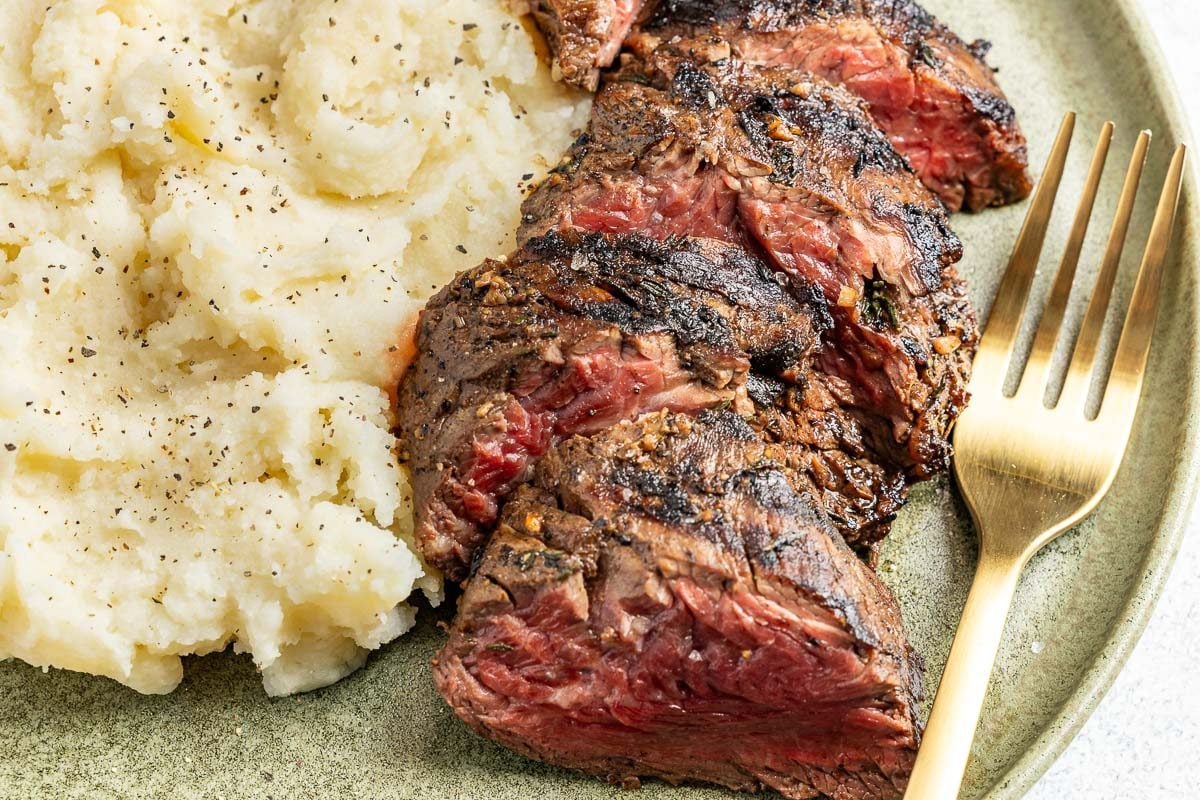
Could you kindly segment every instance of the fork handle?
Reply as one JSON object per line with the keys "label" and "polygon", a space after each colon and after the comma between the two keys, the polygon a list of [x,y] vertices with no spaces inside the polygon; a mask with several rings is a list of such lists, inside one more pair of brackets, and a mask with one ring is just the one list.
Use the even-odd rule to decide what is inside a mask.
{"label": "fork handle", "polygon": [[976,571],[905,795],[905,800],[955,800],[958,794],[1007,616],[1025,559],[1022,555],[1004,554],[983,545]]}

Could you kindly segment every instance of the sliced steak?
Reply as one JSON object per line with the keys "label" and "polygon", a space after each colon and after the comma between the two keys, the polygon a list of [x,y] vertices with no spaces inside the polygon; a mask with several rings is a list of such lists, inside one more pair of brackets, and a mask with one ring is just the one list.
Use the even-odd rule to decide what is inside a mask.
{"label": "sliced steak", "polygon": [[502,497],[528,478],[531,466],[557,440],[571,434],[595,434],[622,420],[661,409],[693,413],[716,406],[732,406],[747,414],[753,409],[744,386],[752,365],[784,377],[796,371],[818,339],[819,326],[826,324],[818,297],[805,303],[779,285],[770,269],[738,248],[714,241],[657,241],[640,236],[607,237],[569,232],[533,239],[507,261],[489,261],[463,274],[428,303],[418,326],[417,355],[398,388],[402,449],[413,470],[417,540],[427,560],[456,580],[464,577],[474,552],[492,530]]}
{"label": "sliced steak", "polygon": [[553,54],[552,67],[555,78],[589,91],[595,91],[599,81],[600,70],[610,65],[616,57],[626,36],[634,24],[645,0],[538,0],[533,6],[534,18],[546,36]]}
{"label": "sliced steak", "polygon": [[563,229],[610,232],[638,231],[659,238],[688,235],[718,238],[758,253],[803,293],[819,286],[835,322],[812,364],[831,395],[862,420],[864,439],[880,461],[920,479],[946,467],[949,427],[966,398],[965,386],[976,335],[973,315],[953,265],[961,256],[961,244],[950,229],[943,206],[922,186],[854,97],[844,90],[784,68],[754,68],[727,59],[701,66],[682,58],[652,77],[641,71],[622,73],[597,96],[590,125],[568,156],[524,204],[521,238]]}
{"label": "sliced steak", "polygon": [[651,775],[673,781],[704,780],[743,790],[772,787],[791,799],[824,795],[840,800],[901,797],[919,740],[920,665],[906,642],[897,605],[889,591],[832,530],[803,476],[789,469],[777,447],[764,443],[735,414],[715,412],[692,418],[663,413],[616,425],[600,435],[567,439],[539,462],[532,484],[515,493],[464,594],[448,642],[434,661],[435,685],[460,717],[475,730],[531,757],[618,780]]}
{"label": "sliced steak", "polygon": [[632,52],[651,62],[656,53],[678,53],[709,58],[722,54],[752,64],[794,67],[845,87],[868,103],[871,115],[929,188],[953,211],[1005,204],[1024,197],[1030,192],[1026,145],[1012,109],[983,58],[990,46],[987,42],[966,43],[911,0],[663,0],[642,30],[628,41]]}

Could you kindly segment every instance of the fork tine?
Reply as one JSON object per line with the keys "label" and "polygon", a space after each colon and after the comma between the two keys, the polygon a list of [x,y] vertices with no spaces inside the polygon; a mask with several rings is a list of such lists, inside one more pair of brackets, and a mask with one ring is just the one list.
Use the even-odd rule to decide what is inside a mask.
{"label": "fork tine", "polygon": [[1064,117],[1043,174],[1039,182],[997,293],[977,353],[973,370],[972,392],[999,391],[1003,388],[1009,360],[1023,314],[1030,288],[1037,266],[1069,149],[1075,121],[1075,112],[1068,112]]}
{"label": "fork tine", "polygon": [[1125,179],[1098,276],[1076,342],[1062,393],[1056,407],[1082,410],[1086,404],[1097,350],[1130,222],[1134,209],[1139,182],[1147,154],[1151,135],[1149,131],[1145,130],[1139,134]]}
{"label": "fork tine", "polygon": [[1182,176],[1187,146],[1180,144],[1175,151],[1159,201],[1115,355],[1112,369],[1102,402],[1101,415],[1105,421],[1125,426],[1114,430],[1128,430],[1139,398],[1155,323],[1165,257],[1170,243],[1181,190]]}
{"label": "fork tine", "polygon": [[1041,403],[1044,394],[1052,357],[1071,290],[1105,164],[1115,124],[1110,121],[1104,124],[1095,148],[1088,175],[1068,241],[1032,346],[1017,395]]}

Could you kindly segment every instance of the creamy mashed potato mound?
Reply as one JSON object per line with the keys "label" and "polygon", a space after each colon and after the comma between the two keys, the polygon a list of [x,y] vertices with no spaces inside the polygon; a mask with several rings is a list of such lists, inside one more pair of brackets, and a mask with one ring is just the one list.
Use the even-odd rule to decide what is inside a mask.
{"label": "creamy mashed potato mound", "polygon": [[457,271],[510,247],[523,189],[557,159],[584,120],[586,100],[554,84],[520,18],[499,0],[0,0],[0,569],[0,657],[105,675],[143,692],[170,692],[182,678],[181,656],[233,647],[252,656],[271,695],[326,685],[361,665],[367,652],[407,631],[415,617],[405,598],[419,588],[436,601],[441,583],[414,554],[409,485],[396,461],[388,389],[404,356],[403,340],[424,300]]}

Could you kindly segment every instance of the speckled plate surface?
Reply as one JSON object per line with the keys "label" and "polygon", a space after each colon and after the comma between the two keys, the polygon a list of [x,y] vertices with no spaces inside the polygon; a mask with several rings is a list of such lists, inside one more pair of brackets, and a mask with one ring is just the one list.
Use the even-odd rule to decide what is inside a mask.
{"label": "speckled plate surface", "polygon": [[[435,695],[426,663],[443,637],[434,624],[449,612],[424,611],[417,630],[372,657],[366,668],[335,686],[299,697],[269,700],[249,660],[227,654],[191,660],[183,686],[167,697],[142,697],[107,680],[0,663],[0,797],[109,798],[482,798],[610,798],[622,792],[583,776],[529,762],[470,734]],[[1008,800],[1022,795],[1068,743],[1107,688],[1145,625],[1177,549],[1197,475],[1198,382],[1197,273],[1200,228],[1194,167],[1189,176],[1146,391],[1130,451],[1109,497],[1090,520],[1036,557],[1023,577],[988,700],[962,797]],[[1095,132],[1105,117],[1115,119],[1118,131],[1100,210],[1111,215],[1123,160],[1139,127],[1151,127],[1157,136],[1144,186],[1161,182],[1170,146],[1185,138],[1180,108],[1134,0],[956,0],[930,0],[926,3],[965,37],[986,36],[996,43],[991,58],[1031,140],[1031,161],[1040,166],[1063,111],[1080,111],[1076,145],[1062,195],[1072,206]],[[881,571],[900,597],[911,636],[929,663],[929,684],[936,686],[971,575],[975,542],[965,510],[948,481],[919,486],[886,545]],[[1019,207],[955,219],[968,251],[962,267],[981,313],[985,313],[1025,208]],[[721,790],[647,783],[638,798],[716,798],[732,796]],[[1152,208],[1151,192],[1145,192],[1134,225],[1140,247]],[[1102,225],[1098,225],[1082,264],[1094,267]],[[1049,240],[1062,242],[1069,215],[1061,212]],[[1128,263],[1117,296],[1127,297],[1133,263]],[[1068,323],[1077,326],[1083,310],[1077,296]]]}

